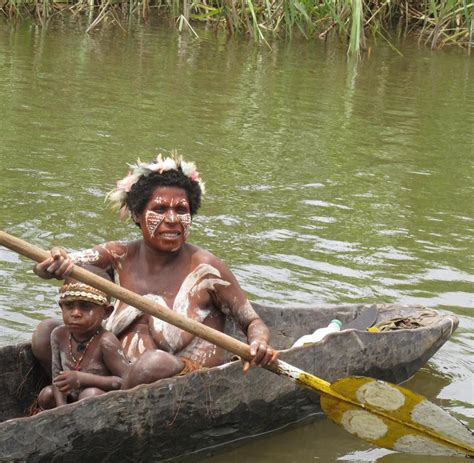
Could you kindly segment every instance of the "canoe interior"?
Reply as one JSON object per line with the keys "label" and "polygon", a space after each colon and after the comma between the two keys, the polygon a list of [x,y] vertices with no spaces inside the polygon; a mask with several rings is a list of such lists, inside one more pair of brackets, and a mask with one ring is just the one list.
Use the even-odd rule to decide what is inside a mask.
{"label": "canoe interior", "polygon": [[0,421],[15,417],[27,416],[31,407],[34,403],[38,393],[47,383],[47,378],[39,364],[33,356],[30,344],[19,344],[21,345],[8,346],[0,348],[0,363],[1,367],[0,380],[0,390],[2,394],[2,400],[0,408]]}

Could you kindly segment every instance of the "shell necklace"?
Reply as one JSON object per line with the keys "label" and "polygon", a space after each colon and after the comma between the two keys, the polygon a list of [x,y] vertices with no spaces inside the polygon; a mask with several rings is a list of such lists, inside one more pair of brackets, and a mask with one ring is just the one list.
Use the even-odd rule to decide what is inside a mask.
{"label": "shell necklace", "polygon": [[[81,371],[81,364],[86,354],[89,347],[93,341],[95,337],[100,331],[98,329],[91,337],[87,342],[83,341],[79,341],[73,336],[71,332],[69,334],[69,351],[70,355],[73,360],[74,364],[73,370]],[[77,352],[83,352],[79,358],[76,358],[73,352],[72,343],[73,338],[77,345]]]}

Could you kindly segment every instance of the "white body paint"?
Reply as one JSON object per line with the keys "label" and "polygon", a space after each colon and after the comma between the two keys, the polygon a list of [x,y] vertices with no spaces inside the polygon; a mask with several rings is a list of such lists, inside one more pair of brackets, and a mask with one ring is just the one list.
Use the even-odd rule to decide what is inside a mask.
{"label": "white body paint", "polygon": [[140,339],[138,343],[138,352],[142,355],[145,350],[145,348],[144,343],[142,339]]}
{"label": "white body paint", "polygon": [[99,252],[95,250],[86,250],[84,251],[73,252],[69,254],[69,255],[73,262],[77,264],[88,264],[93,263],[98,261],[100,257]]}
{"label": "white body paint", "polygon": [[109,318],[107,320],[105,328],[110,331],[117,336],[128,327],[137,319],[144,313],[137,308],[129,306],[125,306],[119,313],[116,308]]}
{"label": "white body paint", "polygon": [[[122,263],[123,259],[127,256],[128,252],[125,242],[117,242],[123,245],[122,252],[118,252],[116,251],[112,248],[110,249],[105,246],[107,245],[101,245],[102,248],[112,256],[116,263],[117,269],[121,270],[122,266]],[[119,272],[114,272],[117,273]]]}
{"label": "white body paint", "polygon": [[[208,264],[200,264],[189,274],[183,282],[175,299],[172,310],[180,315],[188,317],[191,315],[193,319],[202,322],[209,316],[210,310],[196,307],[193,314],[189,314],[190,297],[205,289],[212,291],[216,285],[229,286],[229,282],[222,279],[219,270]],[[125,306],[119,311],[115,310],[108,320],[106,326],[107,329],[118,335],[133,323],[138,318],[144,313],[140,310],[130,306]],[[162,334],[172,353],[178,352],[181,348],[181,337],[183,330],[163,321],[156,317],[153,317],[153,329],[157,332]],[[199,338],[195,338],[186,348],[185,351],[191,353],[196,350],[198,346],[202,347],[203,343],[211,344]],[[148,294],[143,296],[168,308],[166,301],[160,295]],[[129,349],[136,348],[133,337]]]}
{"label": "white body paint", "polygon": [[139,339],[140,341],[139,335],[138,333],[134,333],[131,339],[130,343],[128,347],[128,351],[132,353],[136,352],[138,345]]}
{"label": "white body paint", "polygon": [[[215,268],[207,264],[200,264],[189,274],[183,282],[180,289],[177,294],[173,305],[173,311],[183,316],[189,316],[188,312],[189,308],[190,297],[203,289],[214,290],[214,286],[218,284],[229,287],[230,283],[220,278],[220,272]],[[162,333],[172,352],[179,350],[182,331],[181,329],[167,323],[163,323]],[[204,310],[197,307],[192,318],[200,322],[204,321],[210,313],[209,309]],[[204,278],[209,275],[215,276],[218,278]]]}

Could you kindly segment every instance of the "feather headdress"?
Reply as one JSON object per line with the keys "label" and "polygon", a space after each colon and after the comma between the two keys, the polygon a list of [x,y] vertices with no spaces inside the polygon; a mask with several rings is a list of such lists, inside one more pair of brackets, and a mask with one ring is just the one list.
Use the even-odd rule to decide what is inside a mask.
{"label": "feather headdress", "polygon": [[127,176],[116,182],[116,187],[106,195],[106,199],[119,209],[119,215],[122,220],[129,211],[126,203],[128,194],[133,186],[141,177],[146,176],[156,172],[160,173],[173,170],[181,170],[184,175],[199,184],[202,194],[205,194],[205,186],[201,179],[194,162],[185,161],[182,157],[178,155],[176,151],[172,151],[170,157],[164,157],[160,153],[152,163],[141,162],[139,158],[135,164],[129,164],[129,172]]}

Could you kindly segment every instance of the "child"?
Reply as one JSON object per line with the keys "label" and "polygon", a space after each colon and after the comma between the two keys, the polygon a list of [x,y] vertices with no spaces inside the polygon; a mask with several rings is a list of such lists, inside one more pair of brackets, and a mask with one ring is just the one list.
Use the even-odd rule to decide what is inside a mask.
{"label": "child", "polygon": [[[121,345],[116,336],[102,327],[103,320],[109,316],[113,309],[106,294],[94,288],[71,279],[66,279],[59,292],[59,304],[61,308],[64,324],[55,328],[51,334],[52,360],[52,385],[47,386],[39,393],[38,404],[43,410],[52,408],[89,397],[103,394],[107,391],[120,389],[124,378],[128,375],[129,364],[122,351]],[[103,270],[88,266],[90,270],[102,277],[110,280],[109,275]]]}

